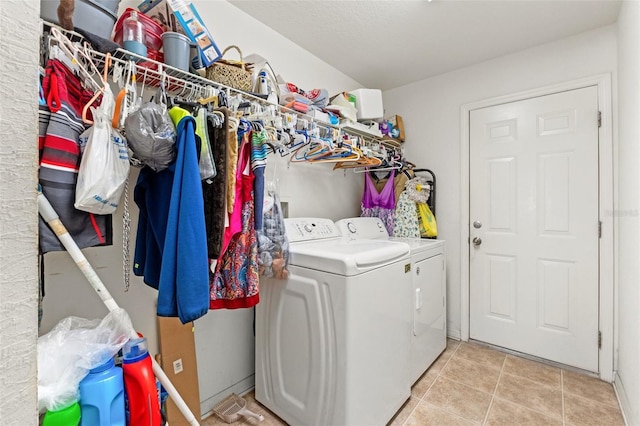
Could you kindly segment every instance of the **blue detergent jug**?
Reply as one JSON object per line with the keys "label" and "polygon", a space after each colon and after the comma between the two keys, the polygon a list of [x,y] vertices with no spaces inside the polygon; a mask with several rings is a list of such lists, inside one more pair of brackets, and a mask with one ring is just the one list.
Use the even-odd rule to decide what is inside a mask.
{"label": "blue detergent jug", "polygon": [[115,366],[113,357],[103,364],[89,371],[89,374],[79,383],[81,413],[80,426],[125,426],[126,422],[125,417],[124,390],[123,372],[122,368]]}

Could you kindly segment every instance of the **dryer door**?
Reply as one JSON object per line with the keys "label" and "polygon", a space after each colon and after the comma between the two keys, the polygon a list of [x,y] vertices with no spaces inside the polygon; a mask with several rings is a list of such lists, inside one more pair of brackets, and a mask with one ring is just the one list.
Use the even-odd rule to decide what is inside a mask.
{"label": "dryer door", "polygon": [[412,379],[417,380],[423,372],[427,369],[446,347],[446,322],[445,297],[446,287],[444,281],[444,258],[443,254],[438,255],[417,261],[413,266],[413,289],[414,295],[413,318],[412,361]]}

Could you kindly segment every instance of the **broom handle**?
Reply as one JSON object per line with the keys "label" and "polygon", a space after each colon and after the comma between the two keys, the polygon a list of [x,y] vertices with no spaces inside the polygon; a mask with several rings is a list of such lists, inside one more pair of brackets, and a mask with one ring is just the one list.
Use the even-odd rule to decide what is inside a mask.
{"label": "broom handle", "polygon": [[[57,214],[46,197],[39,188],[37,197],[39,213],[52,229],[65,248],[101,299],[110,312],[119,307],[99,277],[60,220]],[[155,359],[151,356],[153,372],[190,425],[195,426],[199,426],[198,422],[193,414],[178,392]],[[133,327],[130,331],[130,337],[135,338],[139,337]]]}

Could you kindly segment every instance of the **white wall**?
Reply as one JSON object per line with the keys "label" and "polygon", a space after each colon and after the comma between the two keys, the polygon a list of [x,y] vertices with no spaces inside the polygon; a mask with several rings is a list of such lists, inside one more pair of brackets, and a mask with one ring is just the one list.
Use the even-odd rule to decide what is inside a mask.
{"label": "white wall", "polygon": [[637,166],[640,162],[640,75],[640,3],[628,1],[623,3],[618,20],[618,48],[619,128],[618,183],[618,205],[616,213],[618,232],[618,313],[618,361],[616,385],[629,425],[640,425],[640,310],[640,293],[639,289],[640,277],[640,199],[640,170]]}
{"label": "white wall", "polygon": [[[245,54],[257,53],[268,59],[276,72],[303,89],[323,87],[334,93],[361,85],[320,60],[225,1],[208,1],[198,0],[193,2],[221,50],[231,44],[239,45]],[[210,311],[206,316],[196,321],[196,342],[203,414],[220,399],[232,391],[241,392],[253,386],[254,357],[253,340],[253,309]],[[332,171],[330,165],[293,164],[289,167],[284,159],[273,155],[268,158],[267,179],[278,179],[282,201],[289,203],[289,216],[315,216],[336,219],[359,214],[360,198],[362,190],[362,175]],[[155,309],[156,291],[145,285],[140,278],[131,275],[130,291],[125,292],[122,277],[122,210],[114,214],[114,246],[84,249],[84,253],[119,305],[128,311],[136,328],[148,338],[151,354],[158,352]],[[92,318],[105,316],[107,311],[66,253],[46,254],[46,292],[42,332],[46,332],[61,319],[70,315]],[[131,254],[135,245],[135,234],[138,211],[130,196],[132,223]],[[139,1],[124,0],[120,5],[120,12],[127,7],[136,7]],[[138,173],[133,172],[131,180],[131,195]]]}
{"label": "white wall", "polygon": [[37,213],[36,209],[37,167],[37,72],[39,37],[39,27],[37,19],[39,12],[39,2],[35,0],[26,1],[11,0],[0,2],[0,73],[2,77],[0,87],[0,141],[0,271],[0,396],[0,425],[37,425],[36,406],[36,352],[38,279],[37,264]]}
{"label": "white wall", "polygon": [[461,329],[460,252],[468,248],[460,246],[461,231],[460,196],[461,185],[460,120],[460,108],[463,104],[607,72],[616,72],[616,26],[609,26],[529,49],[384,92],[383,97],[386,114],[400,114],[403,118],[407,139],[405,147],[407,158],[419,166],[433,170],[437,178],[437,219],[440,238],[446,240],[447,254],[448,334],[459,338]]}

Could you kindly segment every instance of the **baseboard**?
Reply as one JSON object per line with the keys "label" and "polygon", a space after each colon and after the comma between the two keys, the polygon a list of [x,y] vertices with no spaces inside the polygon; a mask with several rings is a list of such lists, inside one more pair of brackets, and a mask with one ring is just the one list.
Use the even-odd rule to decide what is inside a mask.
{"label": "baseboard", "polygon": [[626,426],[640,426],[639,419],[634,418],[634,414],[629,400],[621,379],[615,371],[614,376],[614,390],[616,394],[625,422]]}
{"label": "baseboard", "polygon": [[461,334],[460,330],[454,330],[448,329],[447,332],[447,337],[454,340],[461,340]]}
{"label": "baseboard", "polygon": [[209,417],[213,414],[213,409],[217,403],[221,401],[232,393],[239,395],[241,395],[252,389],[255,385],[255,377],[253,374],[246,378],[226,389],[201,402],[201,407],[202,419]]}

